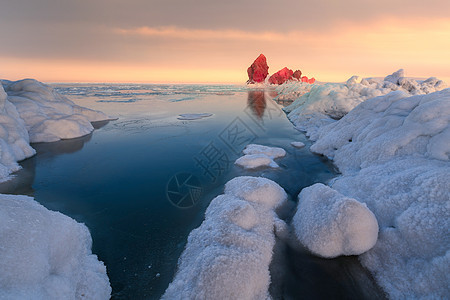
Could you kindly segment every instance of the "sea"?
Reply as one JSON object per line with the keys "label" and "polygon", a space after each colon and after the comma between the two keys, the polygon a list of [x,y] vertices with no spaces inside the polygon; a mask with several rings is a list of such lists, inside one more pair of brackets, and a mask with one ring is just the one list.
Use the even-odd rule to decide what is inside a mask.
{"label": "sea", "polygon": [[[277,103],[275,91],[241,85],[123,84],[82,84],[52,83],[53,88],[79,105],[102,111],[112,117],[111,121],[94,123],[95,130],[88,136],[50,143],[36,143],[31,145],[38,151],[36,155],[21,162],[22,169],[10,181],[0,184],[0,193],[21,194],[29,195],[49,209],[61,212],[84,224],[89,228],[93,241],[92,251],[105,263],[112,288],[112,299],[159,299],[173,278],[177,268],[177,261],[186,244],[189,233],[203,221],[205,211],[212,199],[223,192],[224,183],[237,176],[261,176],[274,180],[286,190],[294,207],[301,189],[318,182],[325,183],[339,175],[330,161],[309,151],[310,141],[290,123],[282,109],[286,103]],[[306,251],[285,247],[282,254],[285,272],[283,276],[273,276],[271,291],[282,298],[327,299],[358,299],[382,297],[369,274],[360,266],[356,256],[331,260],[314,257]],[[246,145],[252,143],[285,148],[286,157],[275,160],[281,168],[273,169],[246,170],[233,164]],[[290,146],[295,140],[307,145],[300,149]]]}

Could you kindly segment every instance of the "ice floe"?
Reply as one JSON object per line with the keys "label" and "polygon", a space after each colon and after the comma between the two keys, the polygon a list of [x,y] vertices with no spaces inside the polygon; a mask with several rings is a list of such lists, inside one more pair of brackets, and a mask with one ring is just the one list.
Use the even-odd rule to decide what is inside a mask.
{"label": "ice floe", "polygon": [[354,199],[346,197],[329,187],[319,183],[303,189],[299,196],[299,202],[296,214],[293,219],[293,224],[296,236],[310,251],[322,257],[331,258],[343,255],[360,255],[373,247],[377,241],[378,231],[378,223],[373,213],[369,210],[365,204],[361,203]]}
{"label": "ice floe", "polygon": [[0,195],[0,299],[109,299],[111,291],[105,267],[91,251],[92,240],[87,227],[60,213],[48,210],[28,196]]}
{"label": "ice floe", "polygon": [[305,144],[302,142],[291,142],[291,145],[296,148],[301,148],[305,147]]}
{"label": "ice floe", "polygon": [[191,114],[180,114],[177,118],[177,119],[182,120],[196,120],[212,116],[214,114],[208,113],[193,113]]}
{"label": "ice floe", "polygon": [[271,147],[262,145],[254,144],[249,144],[244,148],[243,153],[247,155],[258,154],[263,154],[273,159],[284,157],[286,155],[286,151],[282,148],[276,147]]}
{"label": "ice floe", "polygon": [[252,144],[248,144],[243,151],[245,155],[239,158],[235,162],[235,164],[242,167],[246,169],[254,169],[266,167],[275,168],[279,168],[279,165],[273,159],[284,157],[286,155],[286,151],[284,149],[277,147],[270,147],[262,145]]}
{"label": "ice floe", "polygon": [[259,177],[237,177],[226,184],[224,194],[213,199],[206,212],[205,219],[201,225],[190,233],[186,247],[179,260],[177,274],[161,299],[270,299],[268,290],[270,282],[269,264],[272,258],[272,251],[275,243],[274,228],[275,222],[281,222],[273,210],[286,202],[287,196],[283,189],[273,181]]}
{"label": "ice floe", "polygon": [[279,166],[273,159],[268,156],[264,154],[249,154],[243,156],[239,158],[235,161],[235,164],[246,169],[255,169],[263,167],[278,168],[279,168]]}
{"label": "ice floe", "polygon": [[[289,116],[292,121],[305,129],[316,142],[310,149],[314,152],[325,155],[334,161],[342,174],[329,184],[336,192],[330,193],[330,199],[337,193],[365,204],[376,217],[379,227],[378,239],[374,247],[360,256],[361,261],[374,275],[377,281],[391,298],[447,298],[449,294],[450,244],[450,147],[450,89],[441,90],[443,83],[434,78],[419,82],[405,79],[401,71],[386,77],[383,81],[367,79],[360,82],[354,78],[344,85],[325,85],[316,88],[312,87],[310,94],[300,98],[292,108]],[[318,214],[321,208],[317,206]]]}

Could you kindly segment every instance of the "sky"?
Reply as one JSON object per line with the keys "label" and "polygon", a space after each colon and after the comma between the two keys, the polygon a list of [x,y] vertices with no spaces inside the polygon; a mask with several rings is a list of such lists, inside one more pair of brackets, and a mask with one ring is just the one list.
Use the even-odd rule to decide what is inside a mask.
{"label": "sky", "polygon": [[122,82],[161,83],[165,82],[184,83],[243,83],[248,79],[246,69],[261,52],[267,57],[270,75],[286,66],[294,70],[299,69],[307,76],[322,81],[341,82],[354,75],[365,77],[381,77],[403,68],[409,77],[438,77],[450,83],[450,1],[446,0],[379,0],[375,1],[359,0],[231,0],[223,1],[201,0],[6,0],[0,6],[0,78],[14,80],[31,77],[46,82]]}

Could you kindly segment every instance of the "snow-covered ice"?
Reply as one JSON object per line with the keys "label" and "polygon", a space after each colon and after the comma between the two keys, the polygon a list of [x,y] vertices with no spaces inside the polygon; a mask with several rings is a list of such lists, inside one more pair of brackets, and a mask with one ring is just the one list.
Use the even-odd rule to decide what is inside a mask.
{"label": "snow-covered ice", "polygon": [[323,257],[330,258],[336,257],[342,255],[360,255],[373,247],[377,241],[378,231],[378,224],[375,217],[365,204],[361,203],[354,199],[346,197],[329,187],[318,183],[302,190],[298,197],[299,201],[296,213],[292,221],[296,235],[301,243],[307,247],[313,253]]}
{"label": "snow-covered ice", "polygon": [[177,118],[177,119],[182,120],[196,120],[201,119],[212,116],[214,114],[208,113],[193,113],[189,114],[180,114]]}
{"label": "snow-covered ice", "polygon": [[340,121],[320,128],[317,134],[318,140],[310,149],[314,152],[323,154],[332,159],[342,172],[357,171],[368,166],[410,156],[441,160],[443,164],[449,160],[450,150],[450,130],[449,126],[450,116],[450,89],[424,95],[420,95],[409,97],[406,93],[399,91],[391,93],[385,96],[374,98],[366,101],[354,109]]}
{"label": "snow-covered ice", "polygon": [[7,101],[11,102],[16,108],[28,131],[31,142],[50,142],[83,136],[88,134],[94,130],[91,122],[111,119],[103,113],[79,106],[64,96],[58,93],[51,87],[33,79],[25,79],[17,81],[10,81],[2,80],[1,82],[8,96]]}
{"label": "snow-covered ice", "polygon": [[35,154],[35,150],[29,145],[29,136],[24,122],[20,117],[15,106],[7,100],[7,95],[4,90],[2,85],[0,85],[0,163],[0,181],[4,181],[8,178],[9,174],[20,169],[20,167],[17,162]]}
{"label": "snow-covered ice", "polygon": [[235,162],[235,164],[242,167],[246,169],[255,169],[265,167],[275,168],[279,168],[279,166],[274,160],[274,159],[286,156],[286,152],[284,149],[277,147],[271,147],[262,145],[252,144],[248,144],[243,151],[245,155],[239,158]]}
{"label": "snow-covered ice", "polygon": [[303,142],[299,142],[295,141],[297,142],[291,142],[291,145],[296,148],[301,148],[305,147],[305,144]]}
{"label": "snow-covered ice", "polygon": [[[316,133],[318,128],[341,118],[359,104],[370,98],[384,95],[394,91],[402,91],[410,95],[425,94],[441,90],[445,87],[445,83],[433,77],[423,81],[418,81],[404,77],[404,71],[400,70],[382,79],[368,78],[362,79],[357,76],[353,76],[344,83],[328,83],[321,85],[312,85],[310,91],[302,96],[296,99],[294,103],[283,109],[288,113],[288,117],[300,130],[305,131],[312,141],[317,140]],[[295,85],[291,84],[289,94],[295,89]],[[298,84],[298,89],[303,92],[303,85]],[[283,96],[283,89],[278,92],[282,94]]]}
{"label": "snow-covered ice", "polygon": [[249,154],[243,156],[239,158],[235,161],[235,164],[246,169],[255,169],[263,167],[278,168],[279,168],[279,166],[273,159],[268,156],[264,154]]}
{"label": "snow-covered ice", "polygon": [[283,84],[277,86],[275,89],[278,95],[276,96],[275,100],[287,101],[291,101],[295,100],[306,93],[309,92],[314,84],[305,83],[305,82],[292,81],[288,81]]}
{"label": "snow-covered ice", "polygon": [[254,144],[248,144],[243,151],[243,153],[247,155],[256,154],[263,154],[273,159],[284,157],[286,155],[286,151],[282,148],[276,147],[271,147],[262,145]]}
{"label": "snow-covered ice", "polygon": [[105,267],[91,251],[92,240],[87,227],[60,213],[48,210],[28,196],[0,195],[0,299],[109,299],[111,291]]}
{"label": "snow-covered ice", "polygon": [[110,119],[105,114],[76,105],[70,100],[54,91],[51,87],[32,79],[26,79],[17,81],[0,80],[0,181],[7,180],[10,173],[16,171],[21,167],[16,163],[35,154],[35,150],[30,146],[30,142],[49,142],[69,138],[79,137],[90,133],[94,129],[91,122]]}
{"label": "snow-covered ice", "polygon": [[269,264],[272,258],[272,250],[275,244],[274,227],[275,222],[282,222],[273,211],[286,202],[287,196],[284,190],[277,184],[271,180],[259,177],[237,177],[226,184],[224,194],[213,199],[206,212],[205,219],[201,225],[190,233],[186,247],[179,260],[178,271],[162,298],[167,299],[269,299],[268,289],[270,282]]}
{"label": "snow-covered ice", "polygon": [[355,77],[344,85],[324,85],[320,87],[312,87],[310,94],[302,97],[291,108],[290,119],[308,132],[312,140],[317,141],[310,149],[331,159],[343,174],[330,183],[332,189],[343,196],[366,204],[376,217],[379,227],[378,239],[374,247],[359,257],[361,261],[374,275],[377,281],[391,298],[448,298],[450,277],[450,181],[450,89],[438,91],[445,85],[434,77],[421,82],[407,79],[399,71],[381,81],[368,79],[359,82]]}

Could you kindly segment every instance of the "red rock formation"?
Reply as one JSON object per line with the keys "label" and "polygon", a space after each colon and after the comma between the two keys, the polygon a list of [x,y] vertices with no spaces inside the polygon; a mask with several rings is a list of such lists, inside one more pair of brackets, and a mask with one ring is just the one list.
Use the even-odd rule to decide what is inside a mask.
{"label": "red rock formation", "polygon": [[313,84],[315,82],[315,78],[314,77],[309,79],[308,78],[308,83],[311,84]]}
{"label": "red rock formation", "polygon": [[293,74],[293,78],[297,79],[299,82],[301,79],[302,72],[300,70],[296,70]]}
{"label": "red rock formation", "polygon": [[302,76],[301,78],[301,82],[308,82],[308,80],[307,76]]}
{"label": "red rock formation", "polygon": [[286,67],[285,67],[272,75],[269,79],[269,83],[274,84],[282,84],[287,81],[290,80],[292,80],[293,76],[292,78],[294,72]]}
{"label": "red rock formation", "polygon": [[268,74],[268,70],[269,68],[267,64],[266,57],[262,54],[260,54],[256,60],[253,63],[247,70],[248,75],[249,79],[247,82],[248,84],[255,83],[259,83],[264,82]]}

